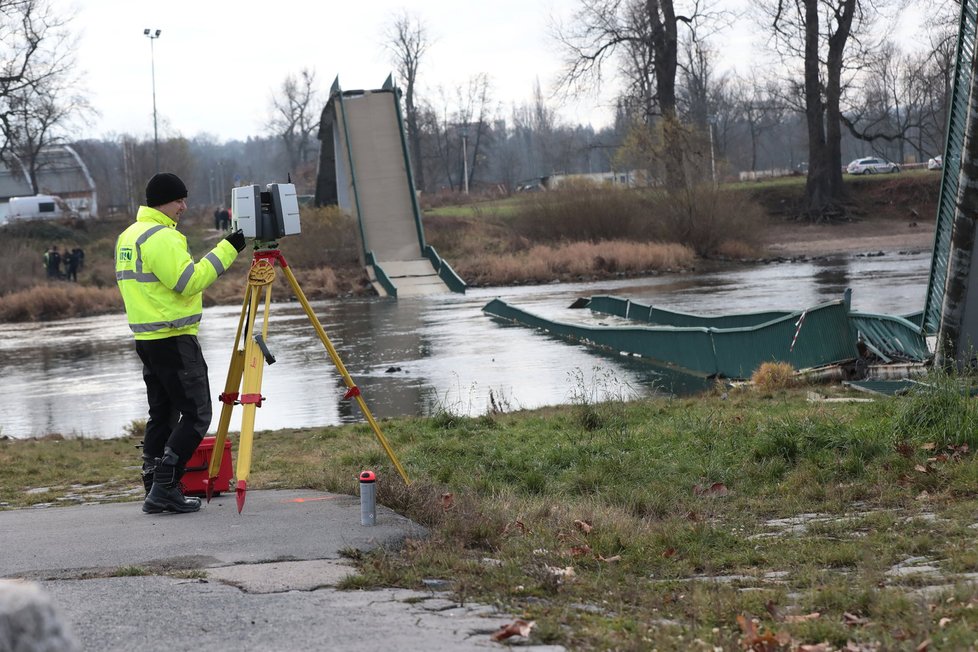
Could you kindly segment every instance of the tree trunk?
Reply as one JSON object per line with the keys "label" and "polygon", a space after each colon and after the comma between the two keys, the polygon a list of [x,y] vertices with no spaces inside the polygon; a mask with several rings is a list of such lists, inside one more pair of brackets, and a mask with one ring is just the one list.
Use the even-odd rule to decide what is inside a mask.
{"label": "tree trunk", "polygon": [[676,20],[672,0],[647,0],[646,4],[651,32],[651,45],[655,55],[654,60],[656,89],[663,122],[663,141],[665,157],[665,181],[667,188],[677,189],[686,188],[686,176],[683,164],[684,152],[682,130],[677,116],[675,84],[678,56],[678,37]]}
{"label": "tree trunk", "polygon": [[843,182],[841,155],[841,77],[844,49],[850,34],[856,0],[845,0],[835,15],[837,22],[836,30],[828,37],[829,47],[826,60],[824,103],[820,78],[819,34],[819,0],[805,0],[805,55],[804,66],[806,113],[809,139],[809,171],[806,187],[806,198],[808,218],[818,221],[826,220],[839,213],[845,190]]}
{"label": "tree trunk", "polygon": [[809,145],[809,168],[806,183],[806,211],[810,218],[818,218],[824,213],[832,198],[829,174],[829,159],[824,126],[825,114],[821,91],[819,61],[819,28],[817,0],[805,0],[805,35],[804,80],[805,111]]}

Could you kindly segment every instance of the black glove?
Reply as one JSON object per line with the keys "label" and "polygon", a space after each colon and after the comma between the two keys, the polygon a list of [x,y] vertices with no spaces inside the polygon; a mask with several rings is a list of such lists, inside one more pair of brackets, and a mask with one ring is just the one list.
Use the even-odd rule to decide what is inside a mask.
{"label": "black glove", "polygon": [[237,252],[241,252],[246,246],[246,241],[243,230],[239,229],[229,235],[224,239],[233,246],[234,246]]}

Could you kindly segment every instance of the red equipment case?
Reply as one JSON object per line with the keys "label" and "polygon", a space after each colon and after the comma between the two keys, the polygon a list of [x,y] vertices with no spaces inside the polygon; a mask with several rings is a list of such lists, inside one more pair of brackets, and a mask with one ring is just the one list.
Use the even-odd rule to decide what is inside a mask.
{"label": "red equipment case", "polygon": [[[210,461],[215,442],[215,436],[206,436],[187,463],[185,473],[181,480],[184,494],[202,496],[206,495],[205,482],[208,478]],[[229,490],[232,476],[231,442],[229,436],[224,441],[224,449],[218,474],[213,483],[212,495],[216,495]]]}

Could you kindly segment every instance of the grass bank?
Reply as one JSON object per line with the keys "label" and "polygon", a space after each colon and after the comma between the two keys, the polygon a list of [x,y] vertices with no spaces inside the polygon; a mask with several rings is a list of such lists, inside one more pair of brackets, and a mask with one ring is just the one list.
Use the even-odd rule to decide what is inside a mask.
{"label": "grass bank", "polygon": [[[959,391],[960,380],[934,376],[929,390],[909,397],[864,403],[810,402],[809,389],[718,391],[698,399],[591,402],[581,387],[572,406],[462,418],[447,408],[427,418],[385,420],[382,428],[414,482],[403,486],[366,425],[257,433],[250,488],[310,488],[352,494],[357,472],[365,466],[379,471],[379,502],[432,529],[430,538],[357,558],[361,573],[344,588],[379,586],[423,587],[422,579],[448,579],[457,599],[498,605],[534,622],[532,641],[563,644],[574,650],[964,650],[976,647],[978,551],[974,548],[978,478],[978,405]],[[133,438],[113,441],[71,440],[0,441],[0,501],[5,508],[85,500],[84,484],[97,483],[101,494],[139,486]]]}

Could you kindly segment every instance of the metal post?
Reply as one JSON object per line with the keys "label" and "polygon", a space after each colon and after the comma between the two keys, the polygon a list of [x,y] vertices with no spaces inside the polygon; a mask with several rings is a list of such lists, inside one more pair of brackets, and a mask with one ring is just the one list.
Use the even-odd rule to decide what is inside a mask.
{"label": "metal post", "polygon": [[716,115],[711,115],[708,120],[709,124],[709,134],[711,157],[711,162],[712,180],[715,187],[717,183],[716,173],[715,156],[714,144],[713,129],[716,119]]}
{"label": "metal post", "polygon": [[467,150],[466,146],[467,140],[467,125],[461,129],[463,165],[463,191],[467,196],[469,192],[468,169],[467,164]]}
{"label": "metal post", "polygon": [[147,28],[144,31],[144,35],[150,39],[151,47],[151,63],[152,85],[153,109],[154,144],[155,166],[156,173],[159,173],[160,168],[159,161],[159,148],[157,118],[156,96],[155,79],[155,61],[154,42],[160,35],[162,31],[158,29],[154,30]]}

